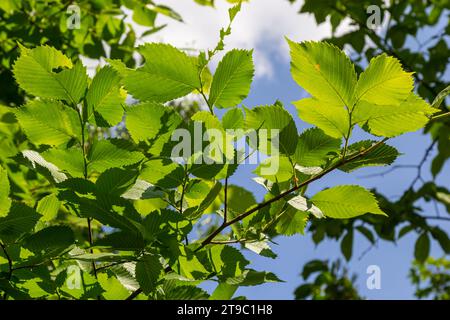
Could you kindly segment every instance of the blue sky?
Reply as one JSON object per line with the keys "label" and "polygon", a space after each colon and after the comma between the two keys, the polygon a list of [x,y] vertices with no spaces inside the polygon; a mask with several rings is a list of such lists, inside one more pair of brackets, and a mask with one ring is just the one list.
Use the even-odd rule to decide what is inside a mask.
{"label": "blue sky", "polygon": [[[289,57],[283,36],[287,36],[296,41],[320,39],[330,34],[330,27],[326,24],[318,27],[311,16],[297,14],[300,3],[292,7],[284,0],[278,0],[275,6],[273,0],[258,0],[244,6],[234,25],[232,36],[227,39],[227,49],[236,48],[255,48],[256,77],[250,95],[245,101],[245,105],[250,107],[271,104],[278,99],[283,102],[296,121],[299,133],[309,126],[299,120],[296,111],[291,102],[307,96],[305,92],[292,80],[289,69]],[[370,299],[406,299],[413,298],[413,288],[408,279],[408,273],[413,256],[414,245],[417,235],[410,233],[395,244],[381,241],[360,259],[361,254],[370,246],[369,242],[359,234],[355,234],[353,259],[346,265],[350,271],[358,274],[357,286],[362,295]],[[302,282],[299,274],[304,264],[313,259],[333,259],[341,256],[339,242],[325,241],[316,247],[308,235],[304,236],[279,237],[274,240],[279,244],[273,248],[279,257],[274,260],[246,251],[247,258],[251,261],[254,269],[274,272],[286,282],[253,287],[240,288],[237,293],[252,299],[292,299],[294,289]],[[178,46],[202,49],[213,47],[217,38],[219,28],[227,23],[227,4],[218,1],[217,10],[195,6],[191,1],[167,0],[167,4],[182,14],[186,24],[180,24],[171,22],[167,28],[148,41],[164,41]],[[367,175],[382,172],[384,168],[367,168],[348,174],[337,172],[310,186],[308,193],[312,195],[324,188],[342,184],[359,184],[369,188],[376,188],[393,199],[400,197],[417,174],[414,169],[400,169],[383,177],[363,178]],[[403,154],[395,164],[418,164],[431,140],[417,131],[392,140],[388,143],[397,148]],[[254,165],[243,165],[229,182],[243,186],[255,193],[259,202],[264,194],[264,190],[251,180]],[[369,265],[378,265],[381,269],[381,290],[368,290],[366,286],[366,270]],[[448,162],[436,182],[447,186],[450,179],[450,166]],[[444,254],[433,240],[432,245],[432,255],[438,257]],[[425,213],[434,214],[434,206],[423,202]],[[356,141],[370,136],[359,130],[353,137]],[[419,35],[420,39],[426,39],[434,30],[426,30]],[[409,38],[406,45],[415,47],[417,43]],[[443,230],[449,230],[450,223],[442,223]],[[429,168],[433,153],[423,168]],[[344,26],[339,32],[347,32],[350,27]],[[424,179],[431,179],[425,169]],[[437,29],[445,25],[446,21],[441,21]],[[206,283],[205,288],[212,289],[212,285]]]}

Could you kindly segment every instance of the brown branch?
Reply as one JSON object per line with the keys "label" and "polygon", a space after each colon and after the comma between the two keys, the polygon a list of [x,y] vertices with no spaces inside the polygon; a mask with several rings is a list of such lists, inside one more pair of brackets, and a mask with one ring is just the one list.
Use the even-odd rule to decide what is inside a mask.
{"label": "brown branch", "polygon": [[225,229],[233,224],[242,220],[253,213],[258,211],[267,206],[287,196],[301,188],[319,179],[338,168],[344,165],[365,155],[378,147],[386,142],[390,138],[385,138],[368,148],[348,158],[343,158],[327,169],[305,181],[282,193],[277,196],[262,203],[254,207],[232,219],[228,221],[226,221],[214,231],[204,240],[202,241],[200,246],[196,250],[197,252],[213,241],[215,237],[219,234]]}

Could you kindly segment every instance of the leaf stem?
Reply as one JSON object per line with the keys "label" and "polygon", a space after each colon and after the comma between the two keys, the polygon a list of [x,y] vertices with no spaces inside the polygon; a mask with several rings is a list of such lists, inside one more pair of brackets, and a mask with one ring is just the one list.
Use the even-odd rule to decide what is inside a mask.
{"label": "leaf stem", "polygon": [[450,112],[446,112],[446,113],[441,114],[431,117],[430,121],[432,121],[442,119],[450,116]]}

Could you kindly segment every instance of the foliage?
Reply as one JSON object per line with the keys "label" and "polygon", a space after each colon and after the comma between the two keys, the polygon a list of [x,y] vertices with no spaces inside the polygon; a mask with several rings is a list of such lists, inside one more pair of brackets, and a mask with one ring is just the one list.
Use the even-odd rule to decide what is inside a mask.
{"label": "foliage", "polygon": [[[144,61],[142,65],[132,66],[124,59],[112,59],[90,80],[83,65],[51,46],[21,47],[13,68],[14,78],[30,98],[18,108],[1,107],[1,132],[5,148],[1,148],[0,231],[0,288],[4,299],[231,299],[240,286],[254,286],[283,280],[271,272],[254,270],[239,249],[250,250],[269,258],[275,258],[269,243],[277,236],[303,234],[308,221],[327,223],[359,216],[380,221],[389,219],[372,192],[356,185],[335,186],[307,198],[305,193],[310,184],[339,169],[348,172],[365,166],[390,165],[399,153],[386,143],[389,138],[424,127],[438,110],[413,92],[412,75],[404,70],[397,59],[384,54],[372,59],[367,69],[359,74],[344,52],[328,42],[289,42],[293,79],[312,96],[295,103],[301,119],[315,127],[299,134],[292,117],[280,102],[252,108],[243,107],[242,102],[249,92],[253,76],[252,50],[233,50],[226,52],[210,82],[203,78],[213,56],[224,49],[225,38],[232,31],[230,26],[222,30],[216,49],[191,55],[168,44],[148,43],[137,48]],[[230,133],[229,127],[245,133],[258,132],[260,139],[246,139],[247,145],[280,165],[277,171],[268,173],[263,162],[255,171],[257,181],[268,191],[259,205],[249,190],[227,183],[242,161],[243,150],[233,144],[243,135]],[[209,110],[201,110],[184,120],[173,106],[176,100],[190,94],[201,96]],[[172,154],[179,144],[172,138],[180,132],[189,133],[187,146],[195,148],[194,153]],[[98,129],[116,126],[124,118],[125,135],[95,135]],[[374,140],[349,143],[356,125],[372,134]],[[214,281],[218,286],[210,296],[198,286],[205,281]],[[269,144],[263,143],[264,129],[275,132]],[[241,8],[239,4],[229,10],[230,25]],[[220,120],[215,113],[217,109],[226,109],[226,114]],[[198,128],[210,130],[207,135],[196,136]],[[352,237],[347,233],[345,243],[351,243]],[[398,123],[398,130],[393,130],[392,123]],[[339,278],[332,266],[331,274]],[[221,134],[218,139],[211,132]]]}

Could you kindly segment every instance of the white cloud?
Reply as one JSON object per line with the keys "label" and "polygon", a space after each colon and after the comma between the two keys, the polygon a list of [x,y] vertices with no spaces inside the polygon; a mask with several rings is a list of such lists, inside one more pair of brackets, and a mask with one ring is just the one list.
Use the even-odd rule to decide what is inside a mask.
{"label": "white cloud", "polygon": [[[244,4],[233,25],[232,35],[226,39],[226,49],[237,48],[254,49],[254,55],[257,77],[270,77],[273,73],[273,59],[282,59],[287,62],[289,58],[288,48],[285,40],[286,36],[295,41],[310,40],[319,40],[330,35],[330,27],[328,23],[317,27],[313,16],[298,13],[301,3],[291,5],[285,0],[254,0],[249,3]],[[228,24],[228,8],[231,6],[224,1],[216,1],[216,8],[204,7],[197,5],[191,0],[165,0],[163,4],[169,6],[181,14],[185,22],[181,23],[162,17],[157,20],[158,24],[168,23],[168,27],[144,40],[149,41],[160,41],[170,43],[178,47],[185,48],[203,49],[212,48],[216,45],[220,29]]]}

